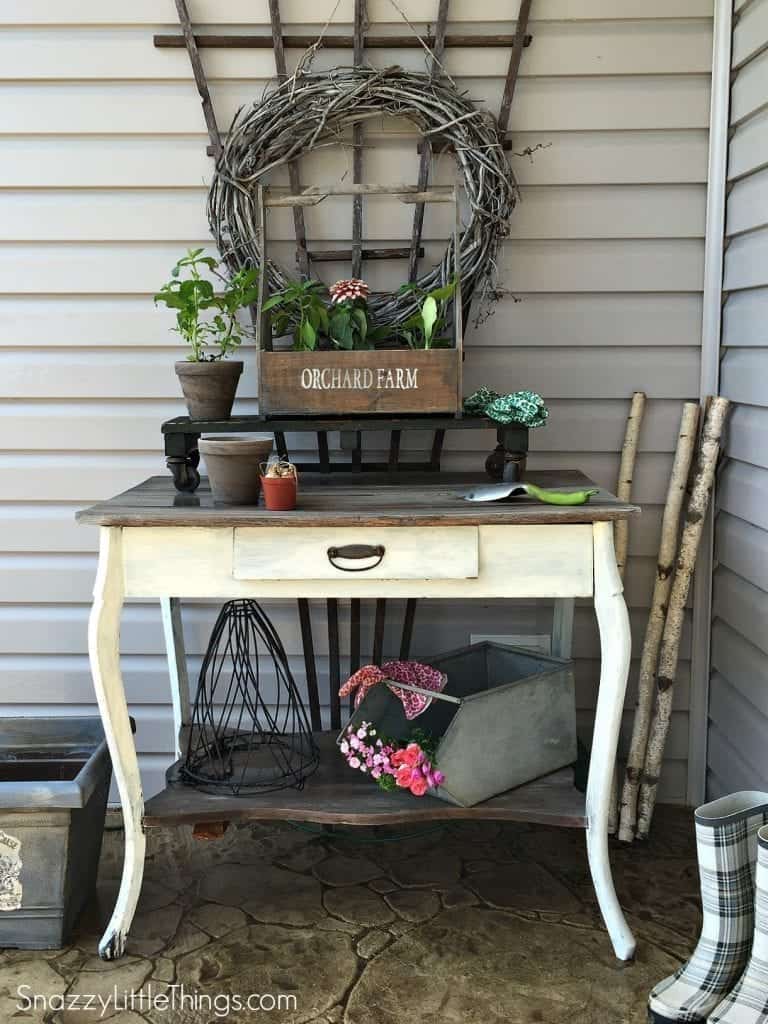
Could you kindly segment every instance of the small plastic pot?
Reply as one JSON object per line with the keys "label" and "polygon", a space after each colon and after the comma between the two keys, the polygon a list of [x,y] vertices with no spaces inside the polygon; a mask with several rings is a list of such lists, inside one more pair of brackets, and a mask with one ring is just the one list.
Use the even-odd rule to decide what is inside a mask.
{"label": "small plastic pot", "polygon": [[259,466],[271,451],[273,440],[259,440],[234,436],[218,436],[201,439],[198,443],[200,453],[205,457],[213,497],[216,503],[235,505],[258,505],[260,485]]}
{"label": "small plastic pot", "polygon": [[297,480],[295,476],[275,477],[262,476],[261,482],[264,498],[265,507],[271,511],[284,511],[295,510],[297,503]]}

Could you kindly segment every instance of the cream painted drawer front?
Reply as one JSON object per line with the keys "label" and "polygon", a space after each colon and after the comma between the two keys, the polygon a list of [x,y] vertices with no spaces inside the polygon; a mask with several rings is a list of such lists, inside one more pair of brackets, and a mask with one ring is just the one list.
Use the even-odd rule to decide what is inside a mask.
{"label": "cream painted drawer front", "polygon": [[[474,577],[458,578],[457,559],[467,557],[462,544],[450,552],[442,571],[451,574],[448,578],[418,579],[411,578],[383,579],[367,573],[338,572],[334,578],[312,578],[305,564],[306,578],[238,578],[234,568],[235,530],[257,533],[266,540],[268,534],[288,536],[289,529],[228,527],[128,527],[121,529],[126,597],[238,598],[272,599],[319,598],[484,598],[589,597],[593,592],[593,551],[592,528],[589,524],[564,525],[479,526],[479,569]],[[360,543],[380,543],[383,532],[368,526],[364,531],[346,528],[324,530],[338,547],[340,532],[350,530]],[[437,530],[411,527],[393,528],[399,542],[417,533],[431,537]],[[439,529],[459,533],[468,530],[471,550],[476,551],[475,527],[447,527]],[[320,531],[302,528],[301,533],[317,538]],[[240,564],[237,572],[251,571]]]}
{"label": "cream painted drawer front", "polygon": [[[361,529],[351,527],[311,529],[303,528],[236,527],[234,531],[233,578],[240,580],[331,580],[357,578],[384,580],[449,580],[477,578],[479,570],[479,550],[478,528],[474,526],[428,528],[368,527]],[[362,545],[379,553],[363,558],[344,557],[343,548]]]}

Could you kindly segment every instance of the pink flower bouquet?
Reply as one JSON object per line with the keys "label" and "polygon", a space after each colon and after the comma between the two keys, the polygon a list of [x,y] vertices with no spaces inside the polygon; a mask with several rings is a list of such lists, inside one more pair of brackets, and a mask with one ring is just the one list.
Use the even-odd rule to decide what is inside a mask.
{"label": "pink flower bouquet", "polygon": [[404,741],[389,740],[378,735],[375,727],[370,722],[363,722],[358,725],[350,725],[346,730],[340,743],[340,750],[350,768],[369,775],[385,790],[406,789],[416,796],[422,796],[445,781],[445,776],[436,767],[433,759],[434,741],[422,731],[415,731],[411,739]]}

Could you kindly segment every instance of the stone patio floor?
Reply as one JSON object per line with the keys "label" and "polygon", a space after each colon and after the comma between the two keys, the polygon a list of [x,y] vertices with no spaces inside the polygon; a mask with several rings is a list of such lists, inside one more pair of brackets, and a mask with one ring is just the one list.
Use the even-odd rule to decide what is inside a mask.
{"label": "stone patio floor", "polygon": [[[207,1024],[218,1020],[363,1024],[496,1024],[626,1024],[644,1021],[647,990],[686,957],[697,937],[700,917],[692,813],[661,807],[649,843],[612,849],[616,888],[638,941],[637,959],[629,965],[615,960],[589,883],[582,831],[482,822],[405,830],[345,829],[324,832],[314,826],[266,825],[231,826],[223,838],[212,841],[193,840],[189,827],[149,832],[145,886],[123,960],[109,964],[96,957],[97,938],[113,907],[122,854],[122,833],[115,827],[106,834],[97,898],[84,914],[70,947],[62,951],[5,951],[0,954],[0,1022],[87,1024],[106,1018],[114,1024]],[[19,984],[47,997],[149,991],[175,997],[176,1009],[145,1006],[129,1009],[61,1009],[53,999],[46,1010],[19,1010]],[[255,994],[295,996],[295,1009],[227,1009],[223,998]]]}

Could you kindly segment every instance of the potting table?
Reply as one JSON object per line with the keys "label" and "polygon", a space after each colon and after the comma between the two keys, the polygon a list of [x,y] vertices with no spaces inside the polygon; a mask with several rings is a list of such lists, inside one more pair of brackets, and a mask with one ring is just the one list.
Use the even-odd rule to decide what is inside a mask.
{"label": "potting table", "polygon": [[[602,490],[583,506],[547,506],[528,499],[488,506],[463,501],[461,495],[470,485],[487,482],[483,474],[402,474],[397,477],[363,472],[351,477],[303,474],[298,511],[277,513],[255,508],[215,507],[205,480],[195,495],[177,493],[169,479],[160,476],[78,514],[80,523],[100,525],[100,557],[89,629],[91,670],[120,794],[126,834],[125,864],[117,904],[98,951],[107,960],[121,956],[142,885],[146,827],[191,822],[274,819],[364,825],[474,818],[537,822],[586,829],[589,865],[597,897],[617,957],[631,959],[636,946],[615,895],[608,855],[608,812],[630,655],[629,622],[614,554],[612,522],[639,512]],[[331,734],[320,735],[321,765],[302,790],[289,789],[245,798],[211,794],[173,783],[144,805],[137,757],[119,662],[120,617],[124,598],[160,599],[168,648],[178,755],[190,720],[189,690],[179,602],[184,598],[306,598],[356,599],[367,598],[554,598],[553,654],[569,658],[574,597],[588,597],[594,600],[603,652],[586,796],[575,789],[569,768],[470,808],[378,790],[367,778],[347,770],[332,749]],[[579,472],[528,473],[528,480],[545,488],[580,489],[595,486]]]}

